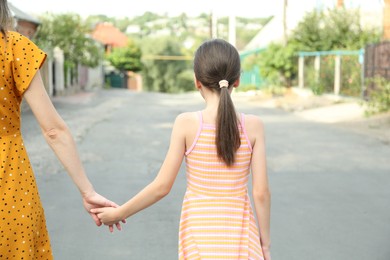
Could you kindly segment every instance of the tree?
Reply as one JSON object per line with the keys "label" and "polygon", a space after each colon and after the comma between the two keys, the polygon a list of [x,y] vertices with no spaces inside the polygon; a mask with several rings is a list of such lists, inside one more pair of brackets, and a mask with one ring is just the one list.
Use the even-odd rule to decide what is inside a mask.
{"label": "tree", "polygon": [[297,26],[294,30],[291,39],[293,41],[298,45],[301,51],[320,51],[348,49],[359,49],[364,47],[367,43],[379,41],[380,37],[379,29],[371,28],[363,28],[360,23],[360,14],[359,10],[353,10],[342,8],[333,8],[324,12],[320,12],[315,10],[305,15],[301,22]]}
{"label": "tree", "polygon": [[102,58],[102,52],[101,48],[96,41],[89,36],[90,31],[88,26],[82,21],[80,15],[68,13],[70,14],[63,14],[57,15],[51,14],[41,17],[42,24],[39,28],[36,36],[37,42],[42,48],[51,49],[58,46],[63,52],[65,61],[72,66],[79,64],[91,67],[97,66]]}
{"label": "tree", "polygon": [[323,36],[325,36],[323,28],[324,28],[324,12],[313,11],[308,13],[304,16],[302,20],[293,31],[290,41],[296,42],[296,43],[301,51],[314,51],[329,50],[330,46],[327,42],[328,40]]}
{"label": "tree", "polygon": [[130,71],[137,72],[141,70],[142,69],[141,56],[142,55],[141,51],[139,47],[134,41],[129,39],[128,45],[126,47],[118,48],[114,48],[111,54],[109,54],[107,58],[113,66],[117,69],[121,71]]}
{"label": "tree", "polygon": [[144,66],[143,71],[143,82],[147,89],[152,91],[167,92],[175,92],[181,89],[178,85],[177,80],[180,73],[186,70],[190,66],[183,60],[173,60],[153,59],[154,56],[181,56],[181,46],[177,39],[170,37],[160,37],[162,38],[157,38],[145,40],[142,45],[143,46],[142,53],[152,57],[151,59],[146,59],[142,62]]}
{"label": "tree", "polygon": [[296,44],[288,42],[286,47],[282,44],[273,43],[269,45],[267,49],[261,53],[259,55],[258,63],[261,69],[260,73],[271,83],[276,84],[282,84],[288,87],[291,87],[292,81],[295,77],[297,73],[297,59],[296,52],[298,51],[298,47]]}
{"label": "tree", "polygon": [[91,30],[99,23],[107,22],[110,23],[115,24],[115,19],[103,14],[98,14],[100,15],[91,15],[86,18],[85,23]]}
{"label": "tree", "polygon": [[275,43],[270,44],[266,50],[260,54],[257,63],[261,69],[260,72],[270,83],[290,86],[297,73],[297,51],[318,51],[341,50],[356,50],[364,47],[366,44],[379,41],[380,37],[379,31],[372,28],[362,28],[360,21],[360,16],[358,10],[347,10],[343,8],[334,8],[322,12],[315,10],[306,14],[302,20],[293,31],[286,45]]}

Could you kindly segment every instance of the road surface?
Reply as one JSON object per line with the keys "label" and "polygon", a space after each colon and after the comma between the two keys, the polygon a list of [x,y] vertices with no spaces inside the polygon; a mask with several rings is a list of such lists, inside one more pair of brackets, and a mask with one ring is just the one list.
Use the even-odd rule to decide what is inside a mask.
{"label": "road surface", "polygon": [[[357,259],[390,260],[390,159],[390,146],[379,141],[332,125],[308,121],[280,110],[263,108],[256,102],[249,101],[244,97],[233,94],[237,109],[242,112],[256,114],[262,118],[266,129],[268,171],[272,195],[272,257],[277,260],[342,260]],[[73,96],[54,98],[53,102],[75,136],[82,159],[89,177],[99,193],[121,204],[139,191],[155,177],[167,151],[172,123],[180,112],[202,110],[203,101],[198,93],[179,94],[137,93],[122,89],[112,89],[78,94]],[[177,259],[178,229],[182,199],[185,191],[185,172],[182,168],[170,194],[159,203],[128,219],[121,232],[109,233],[105,227],[97,228],[83,209],[78,192],[42,137],[37,123],[29,110],[23,113],[22,129],[27,149],[34,168],[46,216],[54,254],[56,260],[78,259],[83,260],[118,260],[131,259],[164,260]]]}

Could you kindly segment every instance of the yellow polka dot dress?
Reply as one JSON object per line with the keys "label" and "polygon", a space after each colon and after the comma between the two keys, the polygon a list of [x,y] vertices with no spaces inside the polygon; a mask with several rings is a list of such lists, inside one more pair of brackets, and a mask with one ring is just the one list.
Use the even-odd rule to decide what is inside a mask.
{"label": "yellow polka dot dress", "polygon": [[1,167],[0,172],[0,259],[22,259],[26,260],[35,259],[53,259],[43,211],[35,179],[23,141],[20,130],[20,106],[24,92],[28,87],[32,79],[46,58],[46,54],[27,38],[16,32],[7,32],[6,36],[1,34],[0,49],[0,156]]}

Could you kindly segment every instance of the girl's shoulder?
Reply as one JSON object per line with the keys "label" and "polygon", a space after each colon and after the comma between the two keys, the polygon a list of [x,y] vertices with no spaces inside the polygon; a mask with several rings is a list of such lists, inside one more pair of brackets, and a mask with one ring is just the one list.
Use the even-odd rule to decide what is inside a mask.
{"label": "girl's shoulder", "polygon": [[175,125],[179,125],[182,127],[188,128],[194,126],[195,124],[199,124],[199,116],[197,112],[185,112],[178,115],[175,120]]}
{"label": "girl's shoulder", "polygon": [[176,118],[177,120],[192,121],[198,120],[199,116],[198,117],[198,112],[186,112],[179,114]]}
{"label": "girl's shoulder", "polygon": [[263,128],[264,128],[262,119],[258,116],[251,114],[245,114],[245,127],[248,133],[249,132],[253,131],[254,132],[260,131],[263,132]]}
{"label": "girl's shoulder", "polygon": [[197,112],[186,112],[178,115],[175,120],[174,125],[174,129],[177,129],[176,133],[177,132],[181,135],[186,136],[191,135],[196,132],[199,127],[200,123],[199,116]]}
{"label": "girl's shoulder", "polygon": [[246,125],[250,124],[251,125],[263,125],[262,119],[259,116],[251,114],[244,114],[245,119],[245,123]]}

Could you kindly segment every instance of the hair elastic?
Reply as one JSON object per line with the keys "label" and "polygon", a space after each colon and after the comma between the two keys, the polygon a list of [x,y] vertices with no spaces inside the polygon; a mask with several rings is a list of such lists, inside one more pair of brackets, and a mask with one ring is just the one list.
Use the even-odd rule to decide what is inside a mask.
{"label": "hair elastic", "polygon": [[226,80],[222,80],[218,82],[220,83],[219,84],[220,88],[225,88],[223,87],[228,88],[229,86],[229,82]]}

